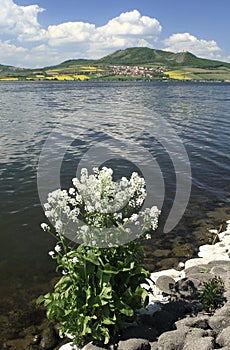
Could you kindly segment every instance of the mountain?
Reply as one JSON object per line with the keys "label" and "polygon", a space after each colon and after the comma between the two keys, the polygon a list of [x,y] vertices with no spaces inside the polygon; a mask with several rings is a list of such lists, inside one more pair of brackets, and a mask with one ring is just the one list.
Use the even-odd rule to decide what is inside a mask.
{"label": "mountain", "polygon": [[[224,81],[230,81],[230,63],[206,59],[198,57],[187,51],[176,53],[144,47],[133,47],[122,50],[118,50],[106,56],[99,59],[72,59],[65,61],[60,64],[47,67],[32,69],[17,68],[12,66],[0,65],[0,79],[11,78],[22,80],[54,80],[114,79],[140,79],[144,78],[152,80],[157,79],[197,80]],[[138,66],[140,69],[137,74],[132,74],[131,66]],[[141,70],[143,66],[149,71],[145,74]],[[117,66],[124,67],[119,71],[112,66]],[[131,67],[127,72],[126,66]]]}
{"label": "mountain", "polygon": [[134,47],[136,48],[128,48],[124,50],[119,50],[113,53],[98,60],[100,63],[133,65],[138,64],[152,64],[165,65],[169,67],[189,66],[199,68],[212,68],[225,67],[230,68],[230,63],[228,63],[212,60],[200,58],[189,52],[184,52],[174,53],[166,51],[147,48]]}
{"label": "mountain", "polygon": [[50,67],[46,67],[46,69],[64,68],[65,67],[67,68],[72,66],[73,64],[78,65],[89,65],[93,64],[100,65],[147,65],[147,64],[151,65],[166,66],[170,68],[180,67],[187,66],[197,68],[204,68],[206,69],[223,67],[230,68],[230,63],[223,62],[219,61],[200,58],[189,52],[182,52],[176,53],[160,50],[153,49],[145,47],[134,47],[122,50],[118,50],[113,53],[99,59],[73,59],[65,61],[59,65]]}

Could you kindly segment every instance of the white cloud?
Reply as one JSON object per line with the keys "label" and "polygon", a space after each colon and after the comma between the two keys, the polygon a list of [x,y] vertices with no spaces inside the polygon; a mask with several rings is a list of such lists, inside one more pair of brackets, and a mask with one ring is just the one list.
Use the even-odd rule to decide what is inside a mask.
{"label": "white cloud", "polygon": [[119,36],[124,36],[129,37],[133,36],[140,37],[148,37],[151,39],[156,38],[160,33],[162,29],[161,25],[157,19],[145,16],[141,16],[140,11],[134,10],[129,12],[123,13],[118,17],[112,19],[105,25],[97,29],[98,33],[108,36],[112,35]]}
{"label": "white cloud", "polygon": [[182,51],[188,51],[196,55],[208,58],[215,58],[221,50],[217,44],[214,40],[209,40],[199,39],[196,37],[188,33],[178,33],[172,35],[168,38],[164,40],[165,47],[164,50],[169,51],[177,52]]}
{"label": "white cloud", "polygon": [[[67,22],[48,26],[48,28],[43,28],[39,22],[39,14],[45,10],[35,4],[28,6],[19,6],[12,0],[0,0],[1,4],[0,15],[0,63],[15,65],[20,65],[23,67],[40,67],[59,63],[70,58],[99,58],[119,49],[124,49],[128,47],[154,47],[162,30],[160,22],[155,18],[144,16],[137,10],[122,13],[118,16],[111,19],[102,26],[97,26],[93,23],[79,22]],[[172,35],[164,41],[164,49],[177,52],[183,50],[190,51],[198,56],[212,58],[221,60],[222,51],[214,40],[207,40],[199,39],[188,33],[181,33]]]}
{"label": "white cloud", "polygon": [[19,65],[25,56],[25,55],[28,51],[27,49],[21,46],[17,46],[13,44],[12,44],[8,41],[1,41],[0,39],[0,62],[1,64],[12,65]]}
{"label": "white cloud", "polygon": [[106,25],[96,28],[95,34],[91,39],[88,52],[91,56],[94,55],[94,57],[100,57],[109,53],[113,50],[119,49],[123,49],[127,47],[137,46],[139,47],[144,46],[153,47],[153,42],[157,40],[157,38],[161,32],[162,28],[158,20],[154,18],[152,18],[145,16],[141,16],[140,11],[134,10],[129,12],[123,13],[119,16],[110,20]]}
{"label": "white cloud", "polygon": [[95,25],[87,23],[81,22],[68,22],[61,24],[57,25],[53,25],[48,27],[47,36],[49,43],[52,46],[56,46],[65,44],[82,42],[88,40],[90,40],[91,36],[95,34]]}
{"label": "white cloud", "polygon": [[16,4],[11,0],[1,0],[0,23],[0,29],[1,33],[9,34],[11,35],[16,35],[18,40],[22,41],[27,40],[39,40],[43,39],[45,34],[45,30],[41,28],[37,18],[39,13],[45,10],[36,5],[24,6],[20,6]]}
{"label": "white cloud", "polygon": [[151,47],[153,42],[161,32],[162,28],[158,20],[146,16],[142,16],[137,9],[129,12],[123,13],[119,16],[111,20],[103,26],[97,27],[93,24],[81,22],[69,22],[57,25],[53,25],[48,27],[47,35],[48,41],[51,46],[62,46],[69,47],[69,43],[74,44],[79,48],[84,42],[84,57],[100,57],[104,54],[108,54],[110,49],[119,49],[132,46],[147,46]]}

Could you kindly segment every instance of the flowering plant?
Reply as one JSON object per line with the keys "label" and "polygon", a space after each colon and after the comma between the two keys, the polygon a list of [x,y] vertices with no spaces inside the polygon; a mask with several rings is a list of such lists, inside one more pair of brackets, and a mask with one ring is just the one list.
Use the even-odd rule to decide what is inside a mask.
{"label": "flowering plant", "polygon": [[[113,170],[104,167],[100,170],[95,167],[94,174],[89,175],[87,169],[82,169],[80,180],[73,178],[73,187],[68,190],[57,190],[48,195],[48,201],[45,205],[45,214],[52,222],[59,240],[53,251],[49,253],[53,259],[57,259],[58,269],[62,270],[63,275],[55,286],[54,291],[38,298],[38,304],[43,302],[47,309],[47,315],[49,319],[57,319],[62,327],[62,334],[70,333],[74,338],[75,344],[83,344],[89,337],[108,343],[110,338],[118,334],[124,322],[134,320],[136,310],[146,304],[148,300],[148,292],[141,286],[149,276],[149,272],[140,265],[140,244],[134,239],[140,236],[150,239],[151,235],[145,231],[157,228],[159,210],[154,206],[141,211],[146,196],[145,181],[137,173],[133,173],[129,180],[123,176],[119,182],[113,182]],[[80,243],[77,248],[73,249],[66,239]],[[43,223],[42,228],[48,231],[52,230],[47,224]]]}

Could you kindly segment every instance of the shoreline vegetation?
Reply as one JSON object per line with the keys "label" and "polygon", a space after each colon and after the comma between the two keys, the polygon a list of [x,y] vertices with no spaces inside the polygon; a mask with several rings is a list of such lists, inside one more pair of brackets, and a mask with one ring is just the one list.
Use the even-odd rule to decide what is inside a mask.
{"label": "shoreline vegetation", "polygon": [[21,68],[3,65],[0,64],[0,81],[59,81],[181,81],[222,82],[230,82],[230,63],[223,62],[205,59],[197,57],[189,52],[183,52],[175,53],[147,48],[130,48],[123,50],[119,50],[107,56],[97,60],[79,59],[72,59],[55,66],[32,69]]}
{"label": "shoreline vegetation", "polygon": [[[206,230],[210,232],[215,240],[209,243],[205,243],[199,246],[197,254],[190,258],[184,258],[179,268],[171,267],[151,272],[151,277],[154,282],[153,294],[146,312],[141,314],[141,323],[136,327],[125,329],[124,340],[120,341],[118,349],[140,349],[145,343],[146,349],[158,349],[158,345],[167,350],[177,344],[177,340],[183,344],[192,341],[189,348],[193,349],[193,342],[201,342],[201,349],[217,349],[214,345],[227,344],[226,350],[229,345],[229,322],[230,292],[229,282],[230,264],[229,250],[230,238],[230,229],[229,210],[222,216],[218,211],[218,226],[207,223]],[[64,350],[72,350],[77,349],[69,338],[59,339],[59,325],[49,322],[45,317],[44,310],[36,309],[26,313],[26,319],[22,312],[18,316],[18,320],[13,322],[8,320],[9,316],[5,317],[6,325],[4,332],[8,339],[1,338],[3,349],[19,350],[19,348],[24,350],[39,349],[41,343],[43,349]],[[225,281],[224,290],[225,303],[212,312],[206,312],[201,309],[196,309],[197,303],[193,288],[184,289],[188,283],[194,282],[196,288],[201,287],[205,281],[209,281],[213,274],[220,276]],[[170,287],[171,283],[178,289],[177,294],[180,300],[170,298],[174,295]],[[101,350],[105,348],[88,343],[84,349]],[[49,285],[54,285],[58,280],[54,277]],[[188,337],[191,332],[193,337]],[[35,307],[32,301],[31,306]],[[225,338],[223,333],[227,333]],[[15,314],[11,317],[16,318]]]}

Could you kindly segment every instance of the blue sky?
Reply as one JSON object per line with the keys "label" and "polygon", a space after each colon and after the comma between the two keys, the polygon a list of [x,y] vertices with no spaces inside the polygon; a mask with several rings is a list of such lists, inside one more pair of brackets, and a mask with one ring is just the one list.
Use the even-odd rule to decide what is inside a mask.
{"label": "blue sky", "polygon": [[0,0],[0,63],[24,67],[41,67],[58,63],[71,58],[100,58],[117,50],[135,46],[144,46],[176,52],[183,51],[189,51],[200,57],[216,59],[230,62],[229,18],[230,0],[194,0],[190,1],[180,0],[59,0]]}

